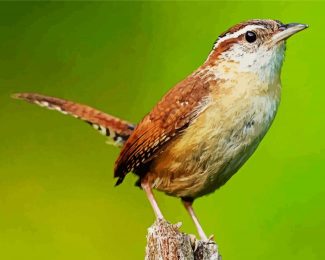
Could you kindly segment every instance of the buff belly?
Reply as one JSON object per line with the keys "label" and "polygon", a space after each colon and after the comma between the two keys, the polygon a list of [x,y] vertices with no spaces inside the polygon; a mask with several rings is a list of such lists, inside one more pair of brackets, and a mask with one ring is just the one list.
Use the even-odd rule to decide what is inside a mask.
{"label": "buff belly", "polygon": [[210,104],[190,126],[159,156],[159,159],[154,161],[147,176],[153,188],[164,192],[172,196],[183,197],[196,198],[212,192],[224,184],[231,178],[253,153],[270,126],[275,116],[278,105],[278,100],[267,96],[255,96],[244,102],[239,102],[240,105],[230,107],[226,104],[214,103]]}

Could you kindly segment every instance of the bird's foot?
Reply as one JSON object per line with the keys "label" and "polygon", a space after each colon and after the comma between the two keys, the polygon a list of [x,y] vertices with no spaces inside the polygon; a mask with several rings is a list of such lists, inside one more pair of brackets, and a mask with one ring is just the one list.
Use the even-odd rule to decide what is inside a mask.
{"label": "bird's foot", "polygon": [[213,233],[212,235],[209,236],[208,241],[215,242],[215,238]]}
{"label": "bird's foot", "polygon": [[201,237],[200,240],[196,238],[196,236],[192,234],[189,234],[190,240],[191,245],[194,252],[196,252],[197,249],[200,245],[205,244],[215,244],[214,237],[214,235],[210,235],[207,239],[206,237],[204,238]]}
{"label": "bird's foot", "polygon": [[199,245],[199,241],[194,234],[189,234],[190,241],[192,248],[194,252],[196,251]]}

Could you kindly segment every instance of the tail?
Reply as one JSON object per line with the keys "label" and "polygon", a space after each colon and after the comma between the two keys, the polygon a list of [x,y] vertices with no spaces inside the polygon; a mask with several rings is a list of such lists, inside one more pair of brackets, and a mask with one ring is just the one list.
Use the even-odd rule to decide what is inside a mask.
{"label": "tail", "polygon": [[109,138],[109,142],[119,147],[123,146],[123,145],[133,131],[135,127],[135,125],[112,116],[107,114],[88,106],[69,101],[62,99],[46,96],[40,94],[32,93],[18,93],[13,95],[13,98],[25,100],[26,101],[46,108],[52,110],[56,110],[64,114],[69,115],[82,120],[86,122],[101,133]]}

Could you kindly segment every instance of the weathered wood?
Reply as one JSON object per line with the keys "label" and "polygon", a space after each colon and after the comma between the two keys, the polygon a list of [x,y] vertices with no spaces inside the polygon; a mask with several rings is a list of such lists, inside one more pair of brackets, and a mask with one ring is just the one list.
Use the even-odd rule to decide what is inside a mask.
{"label": "weathered wood", "polygon": [[147,238],[146,255],[145,260],[174,260],[178,259],[195,260],[221,260],[221,256],[220,256],[218,251],[218,247],[214,241],[201,241],[196,239],[194,235],[190,235],[180,232],[179,229],[182,223],[175,224],[171,224],[164,220],[157,220],[148,230]]}

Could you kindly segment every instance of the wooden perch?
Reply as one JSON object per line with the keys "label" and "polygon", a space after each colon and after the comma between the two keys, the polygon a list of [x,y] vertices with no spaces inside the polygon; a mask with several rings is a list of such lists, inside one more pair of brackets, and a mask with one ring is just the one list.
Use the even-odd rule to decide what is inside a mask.
{"label": "wooden perch", "polygon": [[180,232],[179,229],[182,223],[175,224],[171,224],[164,220],[157,220],[148,230],[147,238],[146,255],[145,260],[180,260],[184,259],[189,260],[221,260],[216,243],[210,240],[208,241],[201,241],[196,239],[194,235],[190,235]]}

